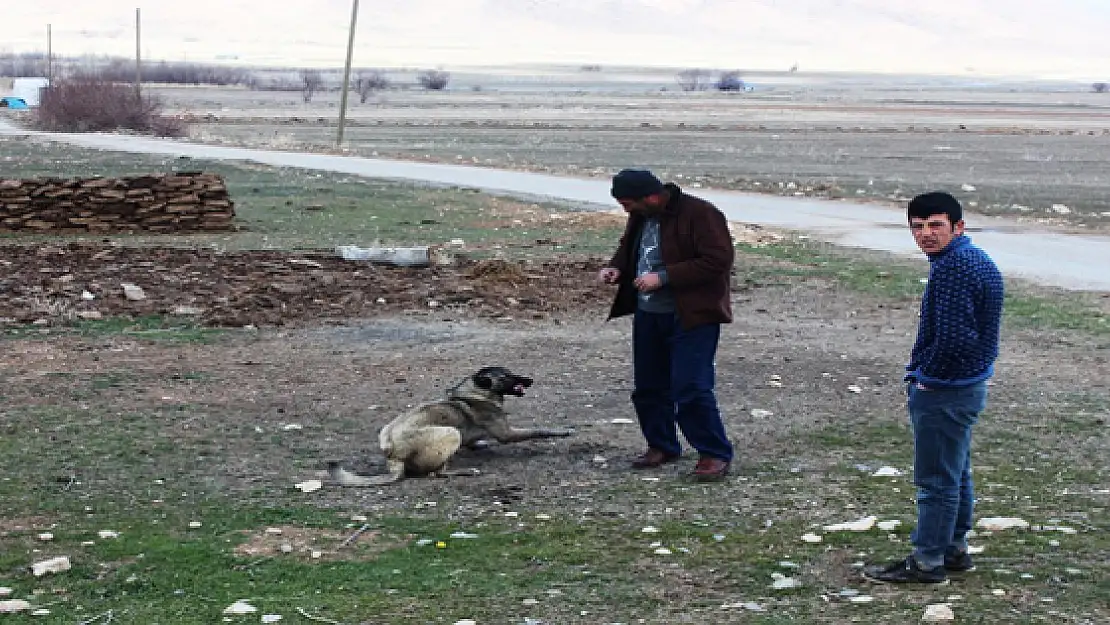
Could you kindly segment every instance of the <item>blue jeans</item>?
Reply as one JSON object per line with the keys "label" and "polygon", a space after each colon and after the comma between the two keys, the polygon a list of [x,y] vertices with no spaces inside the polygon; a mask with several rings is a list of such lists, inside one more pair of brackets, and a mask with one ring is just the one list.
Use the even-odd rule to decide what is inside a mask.
{"label": "blue jeans", "polygon": [[654,313],[636,310],[633,323],[634,389],[632,399],[643,434],[649,446],[670,455],[681,454],[681,446],[677,437],[676,424],[689,444],[702,455],[732,461],[733,449],[724,429],[714,392],[715,372],[715,356],[720,334],[720,324],[707,324],[684,330],[676,313]]}
{"label": "blue jeans", "polygon": [[915,559],[924,569],[940,566],[946,553],[965,551],[967,547],[967,533],[971,530],[974,505],[974,493],[970,455],[972,439],[972,429],[986,405],[987,395],[986,381],[962,388],[923,390],[909,385],[907,405],[914,437],[914,482],[917,488],[917,525],[912,535]]}

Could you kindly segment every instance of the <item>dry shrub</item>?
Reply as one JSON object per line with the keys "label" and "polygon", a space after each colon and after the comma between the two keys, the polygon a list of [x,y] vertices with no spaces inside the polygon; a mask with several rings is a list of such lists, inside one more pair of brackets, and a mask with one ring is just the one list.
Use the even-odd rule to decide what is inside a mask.
{"label": "dry shrub", "polygon": [[36,125],[43,130],[69,132],[93,132],[125,129],[162,136],[184,136],[186,126],[180,120],[162,115],[162,104],[159,99],[147,96],[138,96],[131,85],[109,81],[96,77],[84,77],[55,83],[44,90],[41,104],[37,111]]}

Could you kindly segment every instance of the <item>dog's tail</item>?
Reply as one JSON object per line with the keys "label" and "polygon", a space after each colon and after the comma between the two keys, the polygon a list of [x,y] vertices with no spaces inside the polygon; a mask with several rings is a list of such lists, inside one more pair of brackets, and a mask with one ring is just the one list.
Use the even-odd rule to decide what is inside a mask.
{"label": "dog's tail", "polygon": [[331,479],[340,486],[353,487],[364,487],[391,484],[400,480],[404,477],[404,465],[403,461],[387,460],[388,473],[374,476],[364,476],[343,469],[339,462],[328,462],[328,472]]}

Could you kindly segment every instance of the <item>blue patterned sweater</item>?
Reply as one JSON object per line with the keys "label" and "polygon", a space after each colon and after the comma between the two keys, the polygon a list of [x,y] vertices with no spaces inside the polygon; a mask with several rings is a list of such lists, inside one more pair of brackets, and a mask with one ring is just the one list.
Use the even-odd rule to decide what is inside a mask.
{"label": "blue patterned sweater", "polygon": [[930,268],[928,283],[922,299],[918,332],[907,369],[906,379],[931,388],[953,388],[969,386],[991,377],[999,349],[999,339],[1004,290],[1002,275],[990,257],[981,249],[973,245],[969,237],[960,234],[941,252],[929,256]]}

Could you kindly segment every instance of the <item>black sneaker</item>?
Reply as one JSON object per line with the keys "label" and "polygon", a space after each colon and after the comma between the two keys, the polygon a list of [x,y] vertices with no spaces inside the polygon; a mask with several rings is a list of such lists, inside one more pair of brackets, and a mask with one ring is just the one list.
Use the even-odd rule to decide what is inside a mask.
{"label": "black sneaker", "polygon": [[953,553],[947,553],[944,557],[944,567],[947,572],[954,573],[960,573],[969,572],[975,570],[975,566],[969,552],[955,552]]}
{"label": "black sneaker", "polygon": [[922,569],[912,555],[904,559],[885,566],[876,566],[865,568],[862,575],[870,581],[895,584],[908,583],[916,583],[939,584],[947,583],[946,569],[942,566],[931,569]]}

